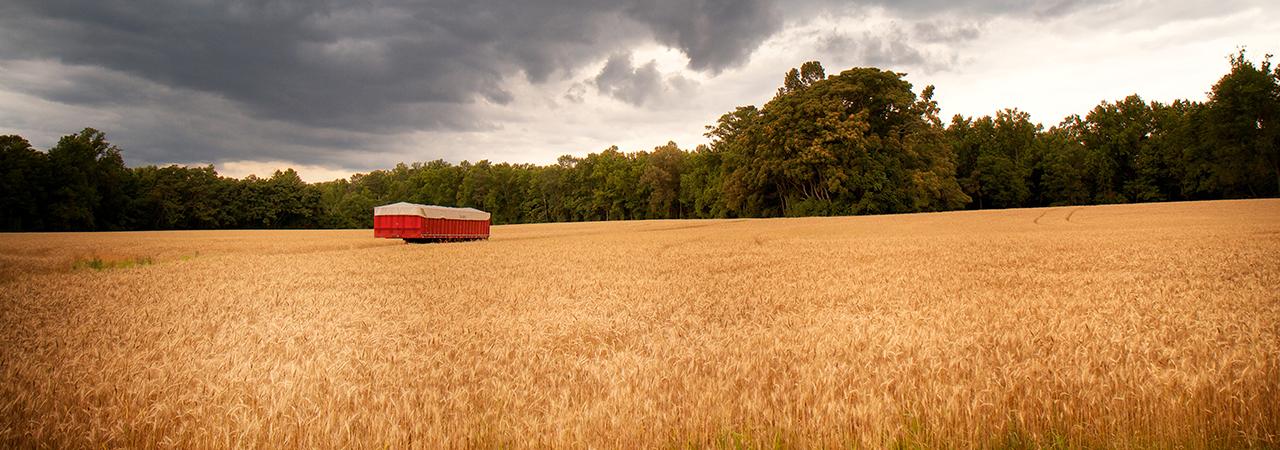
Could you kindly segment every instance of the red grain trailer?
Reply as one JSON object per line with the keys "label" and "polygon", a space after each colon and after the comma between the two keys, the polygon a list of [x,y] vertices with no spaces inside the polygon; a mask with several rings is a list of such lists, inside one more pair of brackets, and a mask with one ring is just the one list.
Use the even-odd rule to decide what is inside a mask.
{"label": "red grain trailer", "polygon": [[376,238],[403,239],[407,242],[414,243],[423,242],[488,239],[490,232],[490,213],[471,208],[456,208],[400,202],[374,208],[374,232]]}

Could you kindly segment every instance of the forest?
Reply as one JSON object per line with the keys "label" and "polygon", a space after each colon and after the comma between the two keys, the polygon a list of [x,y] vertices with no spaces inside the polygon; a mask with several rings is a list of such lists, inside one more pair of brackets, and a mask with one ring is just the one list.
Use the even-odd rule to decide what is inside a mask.
{"label": "forest", "polygon": [[417,162],[328,182],[306,183],[290,168],[267,178],[251,176],[241,179],[219,176],[212,166],[125,166],[121,152],[101,131],[90,128],[63,137],[51,148],[40,151],[19,135],[0,136],[0,229],[7,231],[134,230],[244,228],[370,228],[373,206],[400,201],[477,208],[491,212],[497,224],[604,220],[847,215],[1044,206],[1265,197],[1280,196],[1280,67],[1272,68],[1270,54],[1255,64],[1242,50],[1230,56],[1230,70],[1211,87],[1206,101],[1147,102],[1137,95],[1101,103],[1083,115],[1072,115],[1047,129],[1016,108],[981,117],[954,116],[944,124],[930,85],[917,95],[902,73],[858,67],[829,76],[817,61],[788,71],[776,95],[762,106],[741,106],[707,127],[708,144],[685,150],[671,142],[648,151],[625,152],[613,147],[581,157],[565,155],[550,165],[442,161]]}

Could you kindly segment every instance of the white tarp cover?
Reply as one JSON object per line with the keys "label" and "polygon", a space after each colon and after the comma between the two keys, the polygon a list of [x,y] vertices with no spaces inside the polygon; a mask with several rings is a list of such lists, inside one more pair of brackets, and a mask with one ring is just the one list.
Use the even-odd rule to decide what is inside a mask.
{"label": "white tarp cover", "polygon": [[402,202],[374,207],[374,216],[391,215],[412,215],[426,218],[470,220],[490,220],[490,213],[471,208],[456,208],[431,205],[424,205]]}

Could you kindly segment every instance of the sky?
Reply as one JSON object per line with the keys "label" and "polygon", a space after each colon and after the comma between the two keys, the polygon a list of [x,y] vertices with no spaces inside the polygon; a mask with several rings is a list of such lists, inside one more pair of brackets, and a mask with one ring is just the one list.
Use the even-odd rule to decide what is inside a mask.
{"label": "sky", "polygon": [[772,97],[788,69],[815,59],[832,75],[848,68],[872,66],[904,73],[917,92],[933,84],[944,117],[988,115],[1005,108],[1020,108],[1048,128],[1071,114],[1085,114],[1100,102],[1137,94],[1150,101],[1204,100],[1213,83],[1230,69],[1227,57],[1244,47],[1253,61],[1280,50],[1280,7],[1267,0],[1169,1],[1125,0],[862,0],[656,0],[452,1],[378,0],[7,0],[0,5],[0,134],[19,134],[43,150],[86,126],[103,130],[132,166],[150,164],[214,165],[221,174],[239,177],[293,167],[308,181],[324,181],[405,163],[438,159],[548,164],[564,154],[583,156],[615,145],[625,151],[649,150],[672,140],[686,150],[707,142],[704,127],[737,106],[762,104]]}

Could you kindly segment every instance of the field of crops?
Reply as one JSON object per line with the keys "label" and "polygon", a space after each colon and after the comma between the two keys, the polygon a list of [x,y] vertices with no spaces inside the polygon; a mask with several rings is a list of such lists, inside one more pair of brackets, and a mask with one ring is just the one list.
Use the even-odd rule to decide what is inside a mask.
{"label": "field of crops", "polygon": [[500,226],[486,242],[415,245],[371,238],[371,231],[237,231],[0,235],[0,447],[263,448],[829,446],[1025,447],[1235,447],[1280,445],[1280,200],[1260,200],[1011,210],[838,218],[588,223]]}

